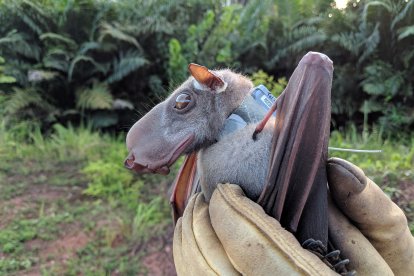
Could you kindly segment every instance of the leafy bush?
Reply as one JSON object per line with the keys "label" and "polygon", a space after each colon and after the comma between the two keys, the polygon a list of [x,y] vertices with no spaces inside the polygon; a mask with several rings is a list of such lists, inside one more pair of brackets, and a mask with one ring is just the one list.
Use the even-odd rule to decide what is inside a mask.
{"label": "leafy bush", "polygon": [[89,0],[77,1],[21,0],[15,1],[5,0],[0,7],[0,55],[5,61],[1,66],[0,75],[8,79],[7,83],[0,83],[3,112],[10,122],[17,118],[35,120],[42,124],[42,131],[55,123],[91,121],[94,127],[119,129],[119,126],[128,126],[138,117],[134,112],[142,113],[167,95],[167,87],[172,88],[187,77],[187,63],[196,62],[213,68],[229,67],[251,75],[261,70],[275,79],[289,76],[302,56],[309,50],[323,51],[333,59],[335,66],[333,88],[333,117],[336,126],[343,126],[349,119],[359,126],[365,123],[381,125],[387,133],[395,133],[396,129],[408,132],[412,130],[414,119],[411,107],[414,103],[413,93],[414,23],[414,0],[373,0],[350,1],[344,10],[335,9],[333,0],[293,1],[270,0],[262,1],[256,0],[236,2],[221,1],[179,0],[172,6],[168,0],[146,1],[107,1]]}
{"label": "leafy bush", "polygon": [[286,87],[287,85],[287,81],[285,77],[282,77],[276,80],[275,80],[273,76],[269,75],[265,72],[261,70],[257,71],[259,72],[254,73],[251,77],[252,82],[257,86],[261,84],[265,85],[268,90],[276,97],[278,97],[283,91]]}

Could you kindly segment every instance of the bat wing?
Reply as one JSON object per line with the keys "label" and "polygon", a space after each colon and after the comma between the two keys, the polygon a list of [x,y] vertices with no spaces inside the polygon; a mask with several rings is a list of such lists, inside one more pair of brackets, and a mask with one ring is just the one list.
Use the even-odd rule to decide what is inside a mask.
{"label": "bat wing", "polygon": [[331,106],[331,90],[333,67],[328,57],[317,53],[308,53],[302,59],[292,75],[286,88],[282,95],[278,98],[276,118],[273,138],[271,146],[271,153],[268,178],[258,202],[268,214],[280,221],[281,225],[293,233],[301,243],[310,238],[322,241],[326,246],[328,237],[327,200],[327,181],[326,170],[327,150],[329,137]]}
{"label": "bat wing", "polygon": [[184,210],[191,195],[194,191],[198,189],[198,183],[199,181],[197,171],[197,152],[187,155],[174,181],[172,194],[170,199],[170,203],[172,207],[173,216],[174,224],[183,214]]}

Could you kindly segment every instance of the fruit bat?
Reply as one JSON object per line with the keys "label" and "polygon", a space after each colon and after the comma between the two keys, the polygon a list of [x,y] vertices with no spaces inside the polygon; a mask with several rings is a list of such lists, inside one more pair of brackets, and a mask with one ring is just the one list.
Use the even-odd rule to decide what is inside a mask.
{"label": "fruit bat", "polygon": [[[269,111],[260,113],[253,110],[244,110],[248,121],[244,127],[223,135],[223,130],[229,117],[243,106],[253,88],[252,82],[247,78],[228,69],[220,70],[210,70],[203,66],[190,63],[189,68],[191,76],[174,91],[167,99],[156,106],[131,127],[127,135],[126,142],[129,153],[125,161],[125,167],[141,173],[153,173],[168,174],[170,166],[182,155],[187,155],[177,177],[171,199],[175,219],[182,215],[188,198],[196,191],[201,190],[208,201],[218,183],[231,183],[240,185],[247,196],[261,205],[267,213],[275,218],[301,242],[310,238],[321,241],[326,246],[328,238],[326,161],[330,122],[330,96],[333,68],[332,61],[325,55],[309,51],[299,62],[290,79],[286,88]],[[276,117],[272,116],[276,109]]]}

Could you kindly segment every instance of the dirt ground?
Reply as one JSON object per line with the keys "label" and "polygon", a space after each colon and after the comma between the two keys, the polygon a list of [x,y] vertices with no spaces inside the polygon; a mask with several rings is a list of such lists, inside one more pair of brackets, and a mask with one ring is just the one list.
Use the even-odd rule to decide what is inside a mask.
{"label": "dirt ground", "polygon": [[[116,220],[109,219],[104,214],[109,209],[103,209],[92,215],[93,201],[95,200],[82,195],[82,187],[76,186],[55,186],[44,184],[35,184],[28,182],[26,186],[13,192],[6,198],[0,199],[0,230],[6,228],[16,220],[52,216],[56,213],[63,212],[71,212],[75,207],[80,208],[83,203],[85,207],[79,211],[81,215],[72,220],[59,222],[37,229],[41,231],[48,231],[46,227],[56,227],[56,234],[49,239],[41,238],[37,236],[23,243],[24,249],[20,255],[29,254],[30,258],[34,259],[33,265],[26,269],[17,270],[9,275],[41,275],[47,272],[62,274],[68,271],[75,271],[74,275],[83,275],[83,272],[78,273],[73,269],[73,259],[80,259],[81,252],[87,250],[91,243],[95,243],[102,238],[98,231],[106,228],[104,238],[114,251],[120,248],[129,246],[123,234],[122,225]],[[158,275],[176,275],[172,254],[173,225],[169,225],[162,235],[154,237],[146,242],[135,245],[133,249],[124,251],[120,256],[129,255],[131,262],[138,261],[142,267],[137,274]],[[414,183],[403,181],[398,183],[399,187],[398,192],[393,195],[393,200],[406,211],[410,221],[414,220],[411,210],[414,200]],[[124,275],[123,273],[114,269],[110,275]],[[0,252],[0,260],[10,256]],[[90,219],[94,220],[93,226],[87,226]],[[84,268],[78,268],[80,272]],[[134,259],[137,255],[141,257]],[[17,256],[16,261],[21,257]]]}
{"label": "dirt ground", "polygon": [[[27,255],[36,261],[30,268],[15,271],[9,275],[43,275],[48,272],[52,274],[65,274],[68,266],[74,259],[79,258],[79,253],[102,236],[98,234],[98,229],[104,229],[109,233],[116,233],[110,238],[110,247],[114,249],[125,247],[127,242],[123,237],[121,226],[117,220],[109,220],[103,215],[105,209],[92,218],[87,213],[81,214],[84,218],[79,217],[69,222],[65,221],[59,222],[55,225],[45,225],[45,227],[57,227],[56,234],[48,239],[36,237],[23,243],[24,249],[20,254],[12,254],[0,253],[0,260],[13,257],[16,261]],[[53,212],[70,212],[70,210],[61,210],[87,203],[85,208],[93,208],[93,200],[82,195],[82,188],[75,186],[57,186],[33,184],[28,183],[26,187],[7,199],[0,199],[0,230],[8,227],[15,221],[20,219],[29,220],[38,217],[40,211],[44,217],[53,216]],[[172,255],[172,242],[173,228],[171,224],[163,235],[152,238],[148,241],[139,245],[137,249],[126,251],[121,254],[141,255],[139,259],[142,273],[149,275],[176,275]],[[85,220],[94,219],[93,228],[85,227]],[[125,275],[115,270],[111,275]],[[63,202],[68,203],[63,207],[56,207]],[[38,231],[48,231],[41,227]],[[131,256],[133,261],[135,256]]]}

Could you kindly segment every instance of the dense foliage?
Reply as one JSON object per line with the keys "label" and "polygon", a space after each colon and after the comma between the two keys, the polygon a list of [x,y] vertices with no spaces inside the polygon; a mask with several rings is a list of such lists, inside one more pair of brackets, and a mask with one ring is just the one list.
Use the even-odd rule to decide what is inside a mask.
{"label": "dense foliage", "polygon": [[56,122],[78,122],[88,119],[97,127],[128,127],[138,116],[165,96],[170,90],[187,76],[186,67],[189,62],[196,62],[211,67],[231,67],[247,74],[253,74],[260,70],[276,80],[289,76],[301,56],[310,50],[323,51],[331,57],[336,65],[333,89],[333,115],[336,125],[352,120],[359,125],[365,123],[381,125],[389,134],[395,130],[412,131],[414,122],[413,95],[414,71],[414,0],[352,0],[344,11],[336,9],[333,0],[279,0],[221,1],[181,0],[172,2],[168,0],[141,1],[129,0],[110,1],[90,0],[1,0],[0,11],[0,91],[1,112],[9,121],[24,119],[40,121],[44,127]]}

